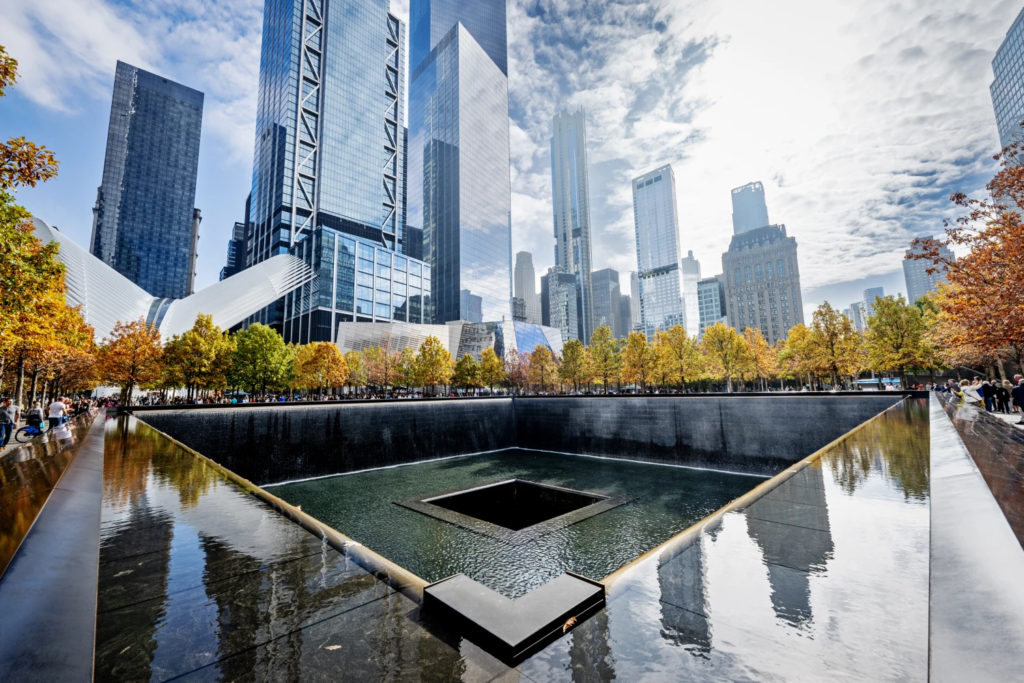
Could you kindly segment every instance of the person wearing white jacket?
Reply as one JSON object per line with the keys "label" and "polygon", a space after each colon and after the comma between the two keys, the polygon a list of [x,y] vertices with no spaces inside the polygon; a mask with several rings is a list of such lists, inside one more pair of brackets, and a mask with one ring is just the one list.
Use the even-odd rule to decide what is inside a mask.
{"label": "person wearing white jacket", "polygon": [[979,385],[971,385],[968,380],[961,380],[961,389],[965,402],[969,404],[983,404],[983,399],[978,389]]}

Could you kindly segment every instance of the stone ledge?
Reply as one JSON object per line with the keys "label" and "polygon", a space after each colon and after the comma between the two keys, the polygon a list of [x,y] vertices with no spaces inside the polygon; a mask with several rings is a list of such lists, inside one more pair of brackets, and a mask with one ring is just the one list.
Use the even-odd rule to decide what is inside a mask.
{"label": "stone ledge", "polygon": [[[458,574],[430,585],[424,589],[423,610],[447,622],[476,644],[507,663],[520,661],[543,647],[604,606],[606,589],[601,584],[581,576],[566,573],[514,601],[462,574]],[[575,619],[572,625],[566,625],[570,619]]]}

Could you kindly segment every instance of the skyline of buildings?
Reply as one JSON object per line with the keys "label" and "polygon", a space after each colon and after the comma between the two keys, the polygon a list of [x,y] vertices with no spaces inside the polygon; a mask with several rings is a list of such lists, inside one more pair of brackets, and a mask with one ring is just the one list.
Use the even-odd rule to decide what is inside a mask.
{"label": "skyline of buildings", "polygon": [[181,299],[193,293],[201,214],[195,203],[204,97],[204,93],[118,60],[116,65],[101,184],[97,190],[89,252],[155,297]]}
{"label": "skyline of buildings", "polygon": [[[383,0],[359,6],[358,21],[330,22],[318,2],[304,3],[304,17],[281,15],[282,0],[266,0],[258,122],[274,124],[257,133],[254,149],[253,197],[247,203],[244,236],[235,223],[222,277],[275,253],[297,252],[295,243],[325,229],[353,236],[405,257],[420,255],[453,268],[441,274],[424,262],[434,281],[447,285],[447,295],[424,288],[417,293],[421,320],[425,311],[438,323],[445,315],[442,300],[455,299],[458,319],[476,322],[487,318],[485,301],[497,302],[495,318],[513,318],[513,299],[510,200],[507,179],[508,149],[481,161],[463,152],[487,150],[481,136],[462,142],[500,120],[507,144],[507,51],[504,6],[494,1],[469,8],[453,0],[413,2],[411,18],[421,23],[408,44],[418,64],[405,63],[405,27]],[[556,264],[576,274],[577,295],[576,330],[585,342],[596,326],[592,277],[589,198],[584,110],[554,115],[551,152]],[[369,308],[347,312],[334,307],[343,287],[357,284],[338,281],[334,272],[276,307],[281,328],[299,315],[311,315],[294,324],[327,329],[328,340],[346,312],[359,321],[409,318],[408,291],[381,290],[376,280],[363,286]],[[377,152],[384,163],[381,168],[360,167],[363,148],[354,149],[350,141],[371,129],[357,108],[361,86],[367,94],[383,83],[386,107],[378,121],[383,127],[368,137],[383,140]],[[447,59],[441,81],[420,82],[424,118],[417,130],[431,134],[415,142],[414,149],[423,154],[409,172],[409,131],[403,127],[405,69],[409,66],[410,84],[437,68],[438,59]],[[691,252],[678,262],[680,312],[676,317],[692,335],[703,330],[698,287],[701,266]],[[755,182],[732,189],[733,227],[737,235],[755,231],[755,223],[768,220],[763,184]],[[405,219],[409,218],[407,172],[419,173],[417,206],[428,235]],[[259,202],[268,199],[294,199],[290,206],[280,203],[269,227],[258,220]],[[463,214],[468,203],[474,220],[481,216],[477,208],[491,211],[480,244],[464,245],[479,237]],[[194,280],[196,244],[201,213],[193,210],[187,280]],[[630,317],[644,315],[643,287],[630,294]],[[292,96],[295,115],[282,124],[271,117]],[[305,302],[329,301],[330,322],[314,320],[316,303],[307,308]],[[352,219],[369,206],[377,208],[378,227]],[[1018,49],[1019,15],[1000,49]],[[102,242],[101,203],[98,196],[93,242]],[[380,47],[381,73],[374,76],[366,60]],[[496,171],[480,183],[469,169],[476,160],[484,170]],[[641,264],[639,219],[634,205],[638,268]],[[475,291],[471,279],[497,263]],[[657,288],[652,281],[650,318],[654,319]],[[312,266],[321,256],[306,248],[302,253]],[[676,255],[681,252],[677,214],[674,221]],[[610,317],[622,319],[620,284],[620,307],[610,306]],[[329,16],[348,5],[322,5]],[[523,297],[523,317],[531,315],[530,297]],[[270,159],[273,173],[263,173],[259,162]],[[332,102],[332,93],[347,97],[344,107]],[[259,197],[260,180],[271,182],[270,189]],[[375,189],[363,195],[350,187],[368,188],[377,181]],[[495,66],[491,74],[479,71],[480,64]],[[501,90],[504,94],[486,103],[487,96]],[[471,95],[462,93],[469,83],[476,89]],[[909,294],[911,277],[904,262]],[[488,85],[486,76],[501,73]],[[413,46],[417,35],[426,44]],[[332,193],[332,184],[346,191]]]}
{"label": "skyline of buildings", "polygon": [[584,110],[581,108],[575,112],[561,111],[553,117],[550,143],[552,176],[552,203],[555,244],[555,269],[575,275],[577,284],[577,316],[581,341],[587,341],[596,327],[592,275],[592,244],[587,153]]}

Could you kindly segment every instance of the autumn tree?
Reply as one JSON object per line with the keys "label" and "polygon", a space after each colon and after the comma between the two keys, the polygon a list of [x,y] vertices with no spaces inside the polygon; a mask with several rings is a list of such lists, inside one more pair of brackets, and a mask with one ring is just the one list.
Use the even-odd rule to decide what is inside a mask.
{"label": "autumn tree", "polygon": [[472,354],[466,353],[456,363],[451,381],[453,385],[461,387],[468,393],[470,389],[474,389],[483,386],[480,366]]}
{"label": "autumn tree", "polygon": [[415,351],[408,347],[404,347],[400,355],[396,380],[399,385],[410,389],[419,385],[417,373],[417,356]]}
{"label": "autumn tree", "polygon": [[805,377],[808,384],[812,384],[813,374],[818,371],[817,358],[810,328],[802,324],[797,324],[788,331],[785,343],[779,345],[778,354],[781,373],[796,379],[803,385]]}
{"label": "autumn tree", "polygon": [[665,366],[667,374],[671,382],[681,387],[688,382],[698,380],[704,372],[703,358],[696,340],[687,334],[684,328],[679,324],[660,334],[658,346],[658,363]]}
{"label": "autumn tree", "polygon": [[194,398],[199,390],[226,388],[230,374],[235,343],[229,335],[214,324],[211,315],[199,314],[192,328],[181,335],[174,335],[166,344],[164,350],[164,370],[168,386],[185,387],[188,399]]}
{"label": "autumn tree", "polygon": [[390,348],[390,344],[368,348],[363,351],[368,384],[383,388],[391,387],[397,383],[401,368],[401,352]]}
{"label": "autumn tree", "polygon": [[558,376],[563,383],[571,385],[574,391],[578,391],[580,384],[588,382],[588,361],[586,351],[582,342],[577,339],[570,339],[564,346],[560,366],[558,370]]}
{"label": "autumn tree", "polygon": [[348,374],[348,367],[345,359],[337,347],[331,342],[314,342],[300,347],[298,353],[296,361],[296,371],[299,387],[325,393],[330,389],[342,386],[346,381]]}
{"label": "autumn tree", "polygon": [[418,353],[417,366],[417,375],[424,386],[435,387],[439,385],[446,385],[450,382],[453,371],[453,365],[450,352],[445,348],[437,337],[429,336],[421,345]]}
{"label": "autumn tree", "polygon": [[[918,239],[911,245],[919,248],[909,258],[930,261],[929,273],[946,270],[947,285],[937,303],[945,315],[942,322],[956,321],[942,330],[943,343],[953,348],[995,352],[1011,345],[1024,348],[1024,247],[1024,228],[1020,207],[1024,205],[1024,140],[1018,139],[995,157],[999,161],[1000,169],[986,187],[989,196],[979,198],[960,192],[952,194],[951,201],[964,213],[954,220],[945,222],[945,239]],[[941,246],[968,252],[956,258],[942,252]],[[884,354],[891,361],[892,351]]]}
{"label": "autumn tree", "polygon": [[617,378],[621,370],[621,358],[618,347],[618,342],[613,336],[609,326],[605,325],[597,328],[592,335],[588,349],[590,364],[594,378],[602,384],[606,393],[610,384],[614,378]]}
{"label": "autumn tree", "polygon": [[480,369],[481,373],[481,382],[493,391],[495,386],[505,382],[507,375],[504,366],[503,359],[500,359],[495,351],[492,347],[488,347],[482,352],[481,357]]}
{"label": "autumn tree", "polygon": [[764,337],[760,329],[747,327],[744,331],[743,338],[749,351],[749,362],[743,377],[759,381],[759,389],[763,391],[767,389],[767,380],[778,375],[778,358],[776,352]]}
{"label": "autumn tree", "polygon": [[529,355],[529,382],[538,387],[541,392],[546,391],[547,387],[555,378],[558,368],[557,360],[548,347],[539,343]]}
{"label": "autumn tree", "polygon": [[907,387],[907,369],[931,367],[935,364],[933,350],[927,345],[923,318],[920,309],[907,304],[901,293],[896,296],[887,296],[876,299],[873,315],[868,318],[868,330],[866,334],[866,342],[869,366],[875,370],[898,372],[903,386]]}
{"label": "autumn tree", "polygon": [[368,380],[368,374],[364,354],[353,350],[345,352],[344,357],[348,369],[348,373],[345,384],[355,393],[359,387],[363,387],[367,386]]}
{"label": "autumn tree", "polygon": [[633,331],[628,335],[625,347],[622,353],[622,376],[625,381],[639,386],[642,391],[646,391],[648,384],[654,376],[657,362],[657,354],[649,343],[645,334],[638,331]]}
{"label": "autumn tree", "polygon": [[517,349],[512,349],[505,354],[504,363],[504,370],[507,382],[510,388],[517,392],[525,389],[529,383],[529,367],[530,353],[520,354]]}
{"label": "autumn tree", "polygon": [[736,330],[721,323],[716,323],[705,330],[701,343],[701,347],[704,352],[709,364],[709,369],[712,375],[726,381],[728,393],[733,391],[733,378],[741,375],[748,370],[751,362],[751,356],[749,348],[745,340]]}
{"label": "autumn tree", "polygon": [[289,369],[290,359],[289,351],[283,339],[277,331],[266,325],[255,323],[234,335],[234,348],[231,355],[231,373],[230,380],[233,385],[244,387],[251,393],[265,395],[268,390],[284,387]]}
{"label": "autumn tree", "polygon": [[115,325],[110,337],[105,339],[99,351],[97,369],[100,378],[107,383],[118,385],[121,389],[120,400],[122,404],[131,405],[133,389],[139,385],[156,381],[160,378],[162,370],[162,348],[160,342],[160,334],[155,326],[147,325],[143,318],[126,324],[119,322]]}
{"label": "autumn tree", "polygon": [[828,374],[834,387],[838,387],[844,377],[857,376],[863,365],[861,336],[854,328],[851,320],[825,301],[814,312],[807,343],[809,359],[807,365],[815,371]]}

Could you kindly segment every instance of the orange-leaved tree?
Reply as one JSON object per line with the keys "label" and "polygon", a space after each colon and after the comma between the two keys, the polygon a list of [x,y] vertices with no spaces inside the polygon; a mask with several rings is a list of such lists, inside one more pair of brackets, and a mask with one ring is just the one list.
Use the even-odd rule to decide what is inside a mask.
{"label": "orange-leaved tree", "polygon": [[[947,268],[948,285],[941,293],[936,302],[946,318],[955,320],[956,324],[939,331],[943,344],[960,349],[995,352],[1009,346],[1024,347],[1024,243],[1024,222],[1021,208],[1024,204],[1024,142],[1019,140],[1005,148],[996,158],[1001,168],[987,185],[988,197],[974,198],[962,192],[954,193],[950,200],[965,213],[952,221],[945,221],[945,239],[917,239],[914,243],[922,252],[910,257],[932,262],[929,272]],[[969,250],[967,254],[956,259],[939,250],[944,246]]]}
{"label": "orange-leaved tree", "polygon": [[162,370],[162,349],[159,332],[155,326],[147,325],[143,318],[126,324],[118,322],[112,332],[110,337],[104,340],[98,354],[97,373],[102,381],[119,386],[121,390],[120,402],[127,405],[131,403],[134,386],[155,382],[161,378]]}

